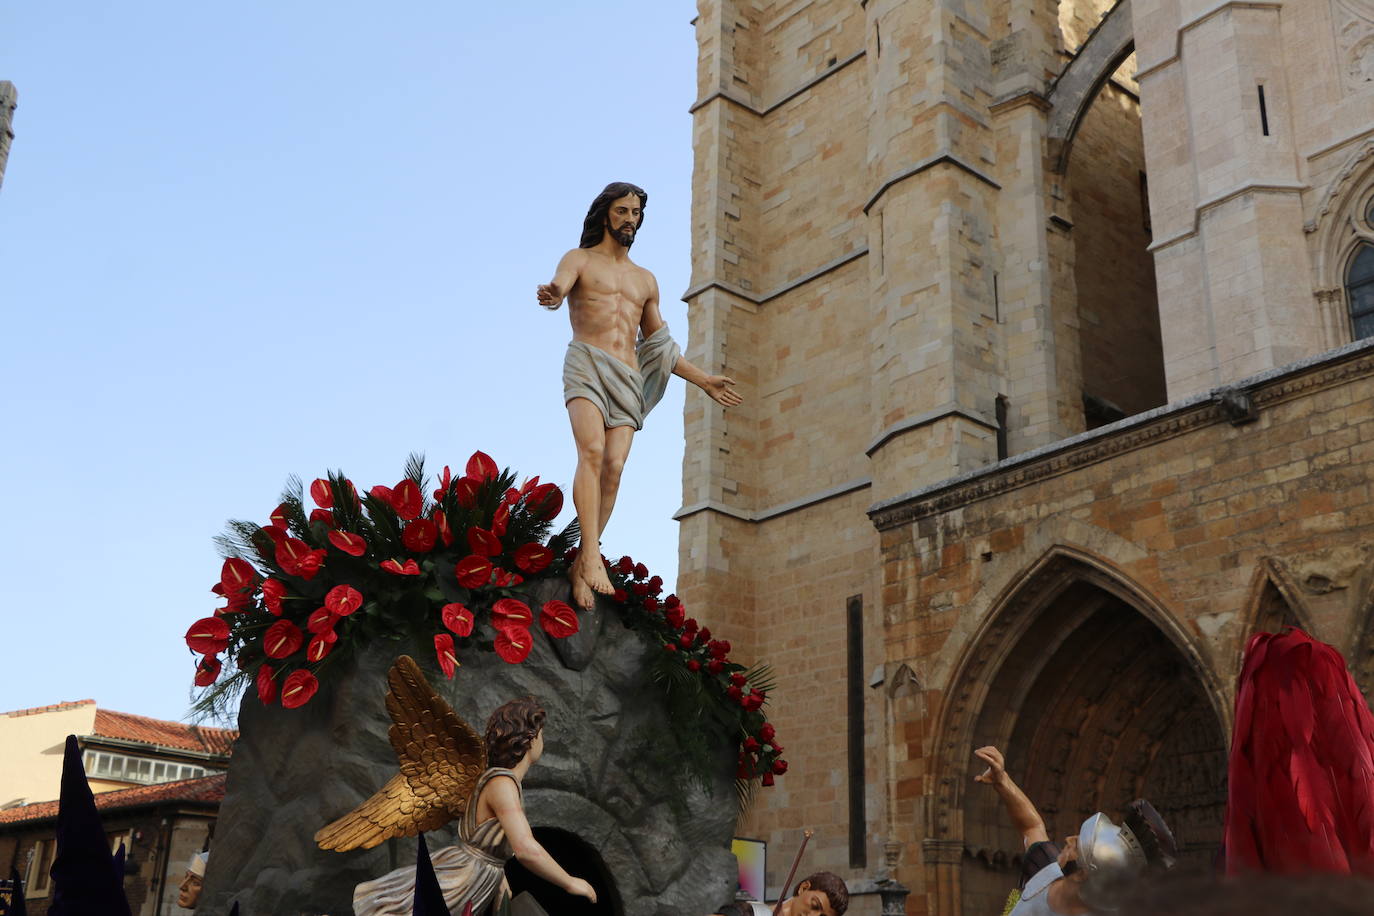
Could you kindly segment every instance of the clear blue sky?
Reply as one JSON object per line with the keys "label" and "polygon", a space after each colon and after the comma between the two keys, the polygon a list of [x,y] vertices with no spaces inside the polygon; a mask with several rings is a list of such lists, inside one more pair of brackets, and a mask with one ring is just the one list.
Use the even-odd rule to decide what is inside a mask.
{"label": "clear blue sky", "polygon": [[[568,320],[534,305],[534,288],[577,241],[587,203],[611,179],[639,182],[651,195],[635,259],[658,275],[666,317],[685,346],[690,250],[691,117],[697,57],[688,1],[493,4],[430,0],[393,4],[345,2],[28,2],[0,13],[0,76],[19,88],[14,142],[0,195],[0,295],[7,339],[0,368],[7,426],[0,461],[6,496],[0,546],[9,571],[0,582],[0,711],[91,697],[107,708],[177,720],[188,711],[193,661],[181,638],[190,622],[210,612],[220,563],[211,541],[230,517],[265,521],[290,473],[308,480],[339,467],[363,485],[396,483],[409,451],[425,452],[433,472],[482,448],[502,465],[568,484],[575,462],[559,381]],[[682,449],[682,383],[677,379],[635,444],[606,550],[631,553],[674,581]]]}

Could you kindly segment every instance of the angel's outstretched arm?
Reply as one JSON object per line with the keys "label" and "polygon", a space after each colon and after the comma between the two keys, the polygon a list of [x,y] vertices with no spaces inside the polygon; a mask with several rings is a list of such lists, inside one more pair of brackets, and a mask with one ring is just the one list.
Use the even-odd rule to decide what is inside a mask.
{"label": "angel's outstretched arm", "polygon": [[529,870],[570,894],[586,897],[595,903],[595,893],[587,882],[568,874],[534,837],[523,808],[518,788],[511,777],[498,776],[491,779],[483,790],[480,802],[485,802],[499,821],[516,858]]}

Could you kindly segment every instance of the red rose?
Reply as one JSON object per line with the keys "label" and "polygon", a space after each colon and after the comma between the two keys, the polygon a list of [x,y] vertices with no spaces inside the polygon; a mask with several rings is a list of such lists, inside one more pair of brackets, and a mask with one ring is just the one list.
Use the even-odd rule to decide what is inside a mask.
{"label": "red rose", "polygon": [[451,603],[443,606],[441,610],[441,618],[444,626],[460,636],[466,637],[472,633],[474,626],[474,614],[461,603]]}
{"label": "red rose", "polygon": [[744,750],[752,753],[757,751],[760,746],[758,741],[752,737],[748,737],[741,743]]}
{"label": "red rose", "polygon": [[311,550],[305,542],[292,537],[287,537],[276,546],[275,557],[284,572],[308,580],[312,579],[323,565],[325,553],[323,549]]}
{"label": "red rose", "polygon": [[357,589],[349,585],[337,585],[326,594],[325,605],[331,612],[341,617],[349,616],[360,607],[363,601],[363,597]]}
{"label": "red rose", "polygon": [[484,481],[498,476],[499,472],[495,462],[491,457],[480,451],[476,451],[469,459],[466,465],[466,475],[478,481]]}
{"label": "red rose", "polygon": [[701,665],[699,661],[694,659],[688,661],[686,666],[689,671],[696,672],[700,671]]}
{"label": "red rose", "polygon": [[613,593],[612,597],[615,602],[623,604],[627,602],[628,598],[628,594],[622,589],[615,589]]}
{"label": "red rose", "polygon": [[415,560],[409,558],[402,564],[395,559],[391,559],[380,564],[380,568],[396,575],[416,576],[421,574],[421,570]]}
{"label": "red rose", "polygon": [[711,633],[708,627],[700,627],[700,639],[704,642],[711,642]]}
{"label": "red rose", "polygon": [[300,649],[304,641],[304,635],[298,626],[288,620],[282,619],[271,625],[263,636],[263,645],[265,654],[269,657],[277,659],[285,658]]}
{"label": "red rose", "polygon": [[772,787],[775,783],[773,772],[765,772],[762,777],[761,784],[765,787]]}
{"label": "red rose", "polygon": [[309,519],[312,522],[319,522],[331,528],[334,527],[334,520],[332,512],[328,510],[320,508],[312,509]]}
{"label": "red rose", "polygon": [[682,603],[676,594],[671,594],[666,598],[664,600],[665,607],[676,607]]}
{"label": "red rose", "polygon": [[367,551],[367,543],[360,535],[341,531],[330,531],[327,535],[329,542],[340,551],[355,557],[361,556]]}
{"label": "red rose", "polygon": [[554,638],[565,638],[579,632],[579,621],[576,613],[571,606],[561,600],[552,600],[542,605],[540,622],[541,626],[548,635]]}
{"label": "red rose", "polygon": [[759,730],[758,736],[761,741],[771,741],[775,736],[775,727],[770,723],[764,723]]}
{"label": "red rose", "polygon": [[194,681],[195,685],[201,687],[211,686],[218,677],[222,666],[221,661],[214,655],[204,657],[197,663]]}
{"label": "red rose", "polygon": [[742,692],[740,687],[736,685],[731,685],[727,690],[727,694],[732,700],[739,701],[742,695]]}
{"label": "red rose", "polygon": [[281,616],[283,611],[282,602],[287,593],[286,585],[278,579],[269,578],[264,580],[261,587],[264,606],[272,615]]}
{"label": "red rose", "polygon": [[328,479],[318,478],[311,483],[310,490],[311,497],[321,509],[329,509],[333,508],[334,503],[332,490]]}
{"label": "red rose", "polygon": [[434,548],[438,533],[438,529],[435,523],[427,519],[416,519],[405,526],[402,535],[402,540],[405,547],[415,553],[426,553]]}
{"label": "red rose", "polygon": [[[682,627],[685,616],[683,609],[679,606],[665,611],[664,617],[669,626],[675,629]],[[656,599],[645,599],[646,603]]]}
{"label": "red rose", "polygon": [[648,595],[648,587],[646,583],[638,582],[631,584],[631,591],[637,596],[642,597]]}
{"label": "red rose", "polygon": [[277,686],[273,676],[273,669],[264,663],[258,671],[255,681],[258,698],[263,705],[269,705],[275,700],[277,692]]}
{"label": "red rose", "polygon": [[312,612],[307,621],[307,630],[313,634],[321,634],[331,630],[340,618],[327,607],[321,607]]}
{"label": "red rose", "polygon": [[456,655],[455,645],[452,636],[446,633],[441,633],[434,636],[434,644],[437,657],[441,668],[447,679],[452,679],[459,664]]}
{"label": "red rose", "polygon": [[746,779],[750,778],[752,774],[748,763],[742,758],[737,763],[736,779]]}
{"label": "red rose", "polygon": [[284,708],[297,708],[310,700],[318,690],[319,685],[315,676],[305,669],[293,671],[285,680],[281,689],[281,703]]}
{"label": "red rose", "polygon": [[654,611],[658,609],[658,602],[656,598],[650,597],[645,597],[643,600],[643,607],[649,611]]}
{"label": "red rose", "polygon": [[257,580],[257,572],[248,561],[237,558],[226,559],[222,567],[220,585],[224,596],[231,598],[254,586]]}
{"label": "red rose", "polygon": [[470,477],[463,477],[455,482],[454,489],[456,500],[461,507],[467,509],[475,508],[481,481]]}
{"label": "red rose", "polygon": [[650,591],[656,595],[660,593],[664,582],[660,576],[655,575],[649,579],[647,584]]}
{"label": "red rose", "polygon": [[532,647],[532,638],[529,630],[516,626],[498,629],[495,641],[495,652],[506,662],[516,664],[524,661],[528,656]]}
{"label": "red rose", "polygon": [[676,643],[671,642],[665,643],[663,647],[665,651],[672,652],[677,652],[678,650]]}
{"label": "red rose", "polygon": [[503,598],[494,603],[491,610],[493,624],[498,630],[512,628],[527,629],[533,622],[533,617],[531,609],[521,601],[511,598]]}
{"label": "red rose", "polygon": [[282,531],[286,531],[288,526],[287,515],[287,504],[283,503],[274,509],[269,518],[269,525]]}
{"label": "red rose", "polygon": [[478,527],[471,527],[467,533],[467,540],[473,554],[488,557],[498,555],[502,552],[502,548],[499,537],[492,532]]}
{"label": "red rose", "polygon": [[709,672],[713,675],[719,674],[723,670],[724,664],[721,660],[716,659],[709,662],[707,666]]}
{"label": "red rose", "polygon": [[632,558],[628,556],[622,556],[615,567],[618,572],[624,575],[630,574],[634,567],[634,562]]}
{"label": "red rose", "polygon": [[433,517],[440,539],[446,547],[451,545],[453,541],[453,534],[446,515],[442,510],[435,510]]}
{"label": "red rose", "polygon": [[557,516],[563,507],[564,498],[561,490],[554,483],[544,483],[533,488],[526,494],[525,504],[533,514],[542,519],[551,519]]}
{"label": "red rose", "polygon": [[754,711],[760,708],[763,704],[764,697],[758,693],[751,693],[741,699],[740,703],[743,709],[747,711]]}
{"label": "red rose", "polygon": [[721,640],[710,640],[708,644],[708,652],[713,658],[723,660],[727,657],[731,648],[731,644],[727,641]]}
{"label": "red rose", "polygon": [[685,632],[692,634],[696,634],[699,628],[699,625],[695,618],[688,618],[683,625]]}
{"label": "red rose", "polygon": [[391,504],[401,518],[408,521],[415,519],[420,515],[423,507],[423,497],[418,485],[413,479],[405,478],[391,492]]}
{"label": "red rose", "polygon": [[551,551],[543,545],[533,542],[521,546],[515,553],[514,562],[517,567],[526,573],[535,574],[544,570],[552,563],[553,555]]}
{"label": "red rose", "polygon": [[457,563],[455,567],[455,574],[460,585],[469,589],[479,588],[487,584],[492,575],[492,564],[484,557],[476,555],[470,555]]}
{"label": "red rose", "polygon": [[634,566],[633,571],[634,577],[638,579],[643,579],[647,577],[649,573],[647,568],[643,563],[638,563]]}
{"label": "red rose", "polygon": [[743,687],[747,680],[745,675],[740,672],[735,672],[730,676],[730,680],[733,685],[739,687]]}
{"label": "red rose", "polygon": [[185,637],[187,645],[194,651],[204,655],[216,655],[227,648],[229,639],[229,625],[219,617],[208,617],[196,621],[188,630]]}
{"label": "red rose", "polygon": [[[306,658],[312,663],[317,663],[329,654],[337,638],[334,633],[330,630],[311,639],[306,649]],[[334,639],[328,638],[334,635]]]}
{"label": "red rose", "polygon": [[786,773],[788,768],[788,763],[782,759],[776,759],[773,763],[771,769],[772,773],[779,775],[782,775]]}

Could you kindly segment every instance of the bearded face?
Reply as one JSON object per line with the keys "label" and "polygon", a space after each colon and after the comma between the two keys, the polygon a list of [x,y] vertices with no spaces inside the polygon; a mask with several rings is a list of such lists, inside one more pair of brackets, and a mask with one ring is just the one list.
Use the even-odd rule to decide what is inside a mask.
{"label": "bearded face", "polygon": [[608,210],[606,222],[606,230],[621,246],[628,248],[632,245],[642,216],[642,207],[640,198],[634,193],[613,201]]}

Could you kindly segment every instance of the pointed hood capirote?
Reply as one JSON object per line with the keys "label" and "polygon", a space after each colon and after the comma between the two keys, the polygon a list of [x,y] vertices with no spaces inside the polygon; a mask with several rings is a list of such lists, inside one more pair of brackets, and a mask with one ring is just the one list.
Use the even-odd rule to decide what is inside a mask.
{"label": "pointed hood capirote", "polygon": [[48,916],[84,916],[95,913],[117,916],[131,916],[128,904],[112,865],[111,852],[84,769],[81,750],[76,736],[70,735],[66,741],[57,824],[56,853],[51,870],[53,893]]}

